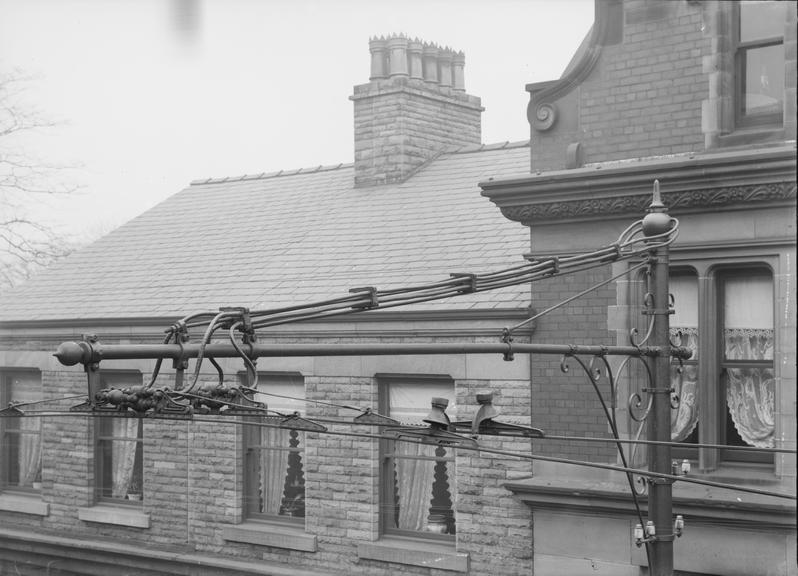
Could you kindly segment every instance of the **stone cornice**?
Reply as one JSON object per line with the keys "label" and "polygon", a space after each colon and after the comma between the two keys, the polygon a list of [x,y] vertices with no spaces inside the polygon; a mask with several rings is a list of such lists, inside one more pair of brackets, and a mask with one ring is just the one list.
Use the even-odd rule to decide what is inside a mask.
{"label": "stone cornice", "polygon": [[589,220],[614,216],[643,214],[650,202],[653,179],[660,179],[664,203],[672,210],[677,209],[682,213],[709,210],[743,209],[755,205],[794,205],[796,198],[796,151],[795,145],[754,151],[748,150],[621,163],[613,166],[596,166],[481,182],[482,193],[498,206],[507,218],[526,224],[571,220]]}
{"label": "stone cornice", "polygon": [[348,97],[352,102],[373,98],[402,93],[437,101],[444,102],[450,105],[460,106],[481,112],[485,109],[481,104],[481,98],[465,93],[452,90],[446,91],[442,88],[432,89],[422,81],[402,78],[391,78],[391,79],[355,86],[353,94]]}
{"label": "stone cornice", "polygon": [[[719,525],[745,527],[755,527],[763,529],[795,529],[795,504],[787,500],[758,497],[756,501],[742,502],[738,499],[717,497],[713,498],[684,496],[677,493],[673,498],[674,512],[690,517],[691,521]],[[578,487],[568,486],[548,486],[522,481],[503,485],[529,507],[590,515],[634,515],[633,502],[628,490],[621,486],[616,489],[600,488],[586,484]],[[640,507],[645,512],[648,508],[648,497],[640,496]]]}

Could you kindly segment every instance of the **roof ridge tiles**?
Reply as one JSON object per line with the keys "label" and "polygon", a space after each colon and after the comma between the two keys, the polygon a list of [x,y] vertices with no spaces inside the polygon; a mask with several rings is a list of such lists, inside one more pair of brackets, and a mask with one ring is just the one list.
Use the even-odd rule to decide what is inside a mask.
{"label": "roof ridge tiles", "polygon": [[211,184],[215,184],[238,181],[267,179],[286,176],[332,171],[353,166],[353,163],[345,163],[341,163],[328,165],[319,165],[311,167],[304,167],[296,169],[282,170],[270,172],[263,172],[259,174],[246,174],[238,176],[231,176],[212,178],[203,178],[190,181],[190,186],[197,186]]}
{"label": "roof ridge tiles", "polygon": [[[331,171],[352,167],[354,163],[343,163],[322,165],[254,174],[246,174],[238,176],[233,176],[204,178],[191,181],[189,186],[198,186],[212,184],[219,184],[229,182],[258,180],[297,175]],[[451,154],[462,154],[507,149],[522,148],[530,146],[530,140],[523,140],[519,141],[506,141],[487,144],[457,145],[451,145],[446,147],[424,164],[424,166],[437,159],[442,155]]]}

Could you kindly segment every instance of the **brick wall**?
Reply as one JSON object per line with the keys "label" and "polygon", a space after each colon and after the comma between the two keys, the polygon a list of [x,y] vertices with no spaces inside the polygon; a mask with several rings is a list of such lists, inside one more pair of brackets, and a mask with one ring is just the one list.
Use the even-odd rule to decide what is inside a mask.
{"label": "brick wall", "polygon": [[[607,421],[596,394],[578,363],[574,360],[567,361],[569,372],[563,373],[560,366],[560,357],[533,355],[531,371],[531,405],[532,425],[551,435],[611,437]],[[533,341],[543,343],[598,345],[614,344],[615,336],[607,328],[607,307],[615,301],[615,289],[611,285],[599,289],[539,319]],[[609,278],[609,266],[561,277],[532,284],[532,305],[536,310],[541,311]],[[534,442],[534,452],[542,455],[605,462],[614,461],[615,447],[610,444],[552,440],[539,440]],[[601,381],[601,391],[607,402],[610,396],[607,381]]]}
{"label": "brick wall", "polygon": [[623,3],[623,42],[603,47],[597,63],[585,80],[557,104],[561,110],[556,124],[548,131],[531,130],[532,170],[561,169],[565,167],[565,147],[577,141],[581,144],[585,164],[704,150],[701,116],[701,103],[708,91],[707,78],[702,69],[702,57],[709,53],[711,39],[704,32],[701,4],[682,2],[661,2],[649,0],[632,0]]}

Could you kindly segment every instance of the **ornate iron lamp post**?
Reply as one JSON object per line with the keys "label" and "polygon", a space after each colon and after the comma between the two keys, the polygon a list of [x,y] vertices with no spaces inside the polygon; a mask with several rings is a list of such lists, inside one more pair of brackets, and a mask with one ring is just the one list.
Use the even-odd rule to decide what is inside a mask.
{"label": "ornate iron lamp post", "polygon": [[[652,386],[646,391],[652,395],[651,412],[648,419],[648,440],[668,443],[671,439],[671,401],[669,316],[672,312],[669,300],[669,246],[660,244],[652,250],[650,259],[651,291],[652,307],[645,312],[653,316],[652,345],[657,346],[662,350],[661,354],[648,359],[652,366],[653,379]],[[650,562],[649,571],[652,576],[671,576],[673,572],[673,543],[674,539],[672,513],[672,478],[650,478],[649,516],[654,528],[654,535],[649,535],[650,547]],[[643,235],[649,237],[665,234],[670,230],[674,221],[668,216],[666,208],[660,199],[659,182],[654,182],[654,197],[648,213],[642,220]],[[671,446],[667,444],[652,444],[648,451],[648,463],[650,471],[666,474],[671,472]]]}

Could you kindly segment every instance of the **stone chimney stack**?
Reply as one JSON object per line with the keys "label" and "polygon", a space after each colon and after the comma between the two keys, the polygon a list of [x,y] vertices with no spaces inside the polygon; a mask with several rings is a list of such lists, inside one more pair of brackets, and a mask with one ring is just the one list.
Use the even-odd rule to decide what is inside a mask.
{"label": "stone chimney stack", "polygon": [[465,58],[463,53],[400,35],[370,39],[371,67],[369,83],[356,86],[350,99],[354,102],[355,137],[355,185],[359,187],[372,186],[402,181],[427,161],[448,148],[481,143],[481,98],[466,94],[464,76]]}

